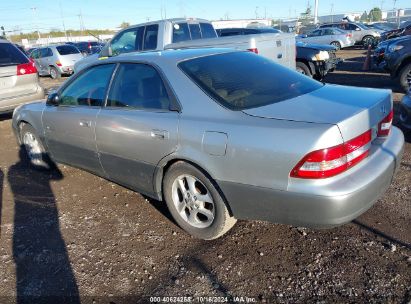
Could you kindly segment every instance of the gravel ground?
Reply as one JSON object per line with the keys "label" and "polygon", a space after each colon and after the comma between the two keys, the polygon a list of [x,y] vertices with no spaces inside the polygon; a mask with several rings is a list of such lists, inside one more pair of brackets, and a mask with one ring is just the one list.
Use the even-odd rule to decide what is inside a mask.
{"label": "gravel ground", "polygon": [[[191,300],[205,303],[230,301],[234,302],[323,303],[343,302],[348,303],[368,302],[375,303],[411,303],[411,135],[407,135],[403,160],[390,188],[375,206],[352,223],[329,230],[311,230],[260,222],[240,221],[226,236],[214,241],[202,241],[192,238],[177,227],[162,202],[152,200],[88,173],[66,166],[61,166],[52,173],[38,172],[29,169],[12,134],[10,116],[0,116],[0,220],[1,228],[0,251],[0,303],[26,302],[59,303],[147,303],[153,295],[163,302],[178,302]],[[326,77],[325,82],[359,86],[393,88],[395,103],[403,96],[386,74],[360,71],[365,53],[361,50],[347,50],[339,53],[346,60],[339,70]],[[58,86],[58,82],[42,77],[41,82],[48,88]]]}

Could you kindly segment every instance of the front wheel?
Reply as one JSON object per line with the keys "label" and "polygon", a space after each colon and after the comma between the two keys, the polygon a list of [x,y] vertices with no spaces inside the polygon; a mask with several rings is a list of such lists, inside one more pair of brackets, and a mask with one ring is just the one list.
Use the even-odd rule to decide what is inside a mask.
{"label": "front wheel", "polygon": [[374,46],[374,42],[375,38],[371,36],[365,36],[362,41],[362,43],[365,49],[366,49],[370,46],[372,47]]}
{"label": "front wheel", "polygon": [[296,65],[296,71],[307,76],[312,77],[312,76],[311,72],[309,68],[305,63],[301,62],[297,62]]}
{"label": "front wheel", "polygon": [[163,182],[163,189],[164,197],[170,212],[177,223],[180,227],[195,237],[206,240],[216,239],[224,234],[232,228],[237,220],[231,216],[223,199],[213,181],[204,173],[195,167],[185,162],[179,161],[171,166],[166,173]]}
{"label": "front wheel", "polygon": [[25,148],[30,165],[36,169],[47,170],[51,169],[51,162],[45,149],[36,132],[32,126],[28,124],[24,124],[20,130],[20,134],[21,142]]}
{"label": "front wheel", "polygon": [[405,92],[409,92],[411,83],[411,63],[409,63],[402,68],[399,73],[399,78],[400,84],[403,89]]}

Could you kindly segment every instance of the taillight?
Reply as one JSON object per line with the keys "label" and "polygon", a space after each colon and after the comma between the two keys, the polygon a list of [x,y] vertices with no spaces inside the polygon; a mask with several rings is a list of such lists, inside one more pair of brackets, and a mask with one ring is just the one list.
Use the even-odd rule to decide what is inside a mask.
{"label": "taillight", "polygon": [[389,114],[378,124],[378,137],[384,137],[389,135],[392,126],[393,118],[393,110],[391,110]]}
{"label": "taillight", "polygon": [[31,59],[30,62],[22,64],[17,65],[17,75],[19,76],[24,75],[37,73],[37,70],[33,61]]}
{"label": "taillight", "polygon": [[258,48],[251,48],[246,50],[248,50],[248,51],[258,54],[259,53]]}
{"label": "taillight", "polygon": [[349,33],[345,35],[347,36],[345,37],[347,37],[351,38],[352,36],[353,35]]}
{"label": "taillight", "polygon": [[355,138],[340,145],[315,151],[308,154],[296,165],[290,173],[291,177],[299,178],[318,179],[332,177],[352,167],[368,156],[371,144],[370,144],[372,136],[371,130],[368,131]]}
{"label": "taillight", "polygon": [[60,61],[57,61],[56,64],[57,66],[61,67],[62,65]]}

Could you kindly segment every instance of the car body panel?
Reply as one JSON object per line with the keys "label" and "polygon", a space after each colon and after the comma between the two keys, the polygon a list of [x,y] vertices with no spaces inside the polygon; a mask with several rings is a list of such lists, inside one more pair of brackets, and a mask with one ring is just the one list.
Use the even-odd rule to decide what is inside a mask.
{"label": "car body panel", "polygon": [[[234,52],[231,50],[202,49],[128,54],[110,58],[107,62],[131,62],[151,64],[161,70],[181,106],[179,111],[160,112],[152,111],[114,110],[101,108],[96,115],[95,140],[90,140],[88,152],[85,134],[77,133],[78,125],[79,119],[89,112],[80,107],[72,117],[60,117],[61,134],[78,141],[76,154],[85,152],[90,155],[95,143],[96,158],[108,172],[103,172],[102,176],[162,201],[162,181],[164,170],[171,161],[184,160],[206,171],[220,189],[235,217],[267,220],[282,223],[311,226],[332,226],[348,222],[371,206],[389,184],[400,161],[404,142],[403,134],[395,127],[387,138],[373,140],[370,155],[359,164],[340,174],[326,179],[310,180],[289,177],[291,170],[309,152],[342,144],[348,137],[360,135],[363,127],[372,125],[382,116],[372,111],[376,106],[391,105],[387,91],[373,90],[333,86],[327,86],[312,92],[299,100],[286,100],[276,104],[287,117],[275,118],[273,108],[266,107],[265,118],[249,115],[246,111],[258,113],[259,109],[236,111],[225,108],[212,99],[184,74],[176,65],[179,61],[216,54]],[[13,128],[18,135],[19,124],[23,119],[48,138],[46,123],[40,124],[42,115],[54,107],[38,103],[19,107],[13,115]],[[152,130],[167,131],[162,139],[152,135]],[[67,155],[69,164],[73,164],[78,155]],[[319,113],[322,109],[333,118]],[[340,121],[347,122],[346,131]],[[291,116],[292,112],[296,113],[296,120]],[[288,112],[284,108],[287,104],[290,108]],[[319,120],[315,120],[315,113],[319,115]],[[334,104],[335,112],[330,111]],[[304,115],[297,112],[309,112]]]}
{"label": "car body panel", "polygon": [[[296,41],[299,41],[312,44],[329,45],[334,42],[338,42],[342,48],[353,46],[356,42],[350,37],[349,37],[347,33],[341,30],[334,28],[320,28],[322,29],[317,29],[311,32],[306,35],[301,35],[296,37]],[[330,30],[334,31],[333,35],[329,33]]]}

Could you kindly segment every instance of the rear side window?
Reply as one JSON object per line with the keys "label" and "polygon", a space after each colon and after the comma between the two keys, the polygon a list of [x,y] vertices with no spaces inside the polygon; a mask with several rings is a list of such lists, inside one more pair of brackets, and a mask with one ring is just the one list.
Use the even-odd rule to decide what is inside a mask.
{"label": "rear side window", "polygon": [[0,67],[2,66],[6,66],[17,65],[29,62],[28,58],[16,47],[13,45],[9,43],[0,43]]}
{"label": "rear side window", "polygon": [[56,47],[57,50],[60,55],[66,55],[77,54],[81,52],[75,47],[70,45],[61,45]]}
{"label": "rear side window", "polygon": [[192,40],[201,39],[201,33],[199,24],[189,24],[190,32],[191,34],[191,38]]}
{"label": "rear side window", "polygon": [[157,47],[158,28],[158,24],[154,24],[152,25],[146,26],[144,37],[144,50],[155,50]]}
{"label": "rear side window", "polygon": [[110,91],[107,103],[107,107],[125,107],[137,109],[155,109],[168,110],[170,103],[166,89],[160,76],[154,68],[148,65],[141,64],[123,63],[118,69]]}
{"label": "rear side window", "polygon": [[217,36],[217,35],[212,25],[213,24],[205,23],[200,23],[200,27],[202,35],[202,38],[216,38]]}
{"label": "rear side window", "polygon": [[115,66],[114,64],[107,64],[105,65],[100,65],[93,67],[81,74],[66,87],[60,95],[59,104],[67,106],[100,106],[103,104],[110,79]]}
{"label": "rear side window", "polygon": [[187,23],[175,23],[177,24],[173,24],[173,43],[189,40],[191,41],[189,28]]}
{"label": "rear side window", "polygon": [[232,110],[240,110],[262,106],[279,102],[305,94],[320,88],[322,84],[263,57],[249,52],[235,52],[208,56],[192,59],[177,64],[184,73],[206,93],[220,104]]}

